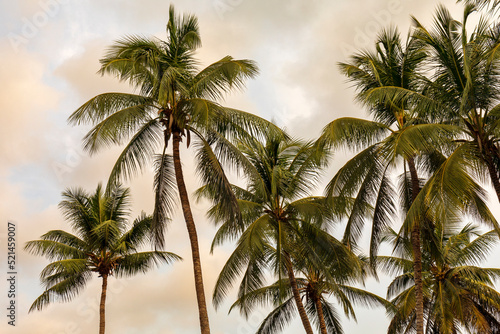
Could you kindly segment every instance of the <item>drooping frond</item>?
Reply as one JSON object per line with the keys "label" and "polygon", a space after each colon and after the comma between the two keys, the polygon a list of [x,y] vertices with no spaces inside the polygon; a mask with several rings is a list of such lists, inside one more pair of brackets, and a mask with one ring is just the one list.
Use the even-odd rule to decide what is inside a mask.
{"label": "drooping frond", "polygon": [[117,159],[111,171],[108,183],[108,188],[113,182],[118,182],[123,179],[126,180],[137,174],[138,172],[143,170],[151,160],[156,150],[160,145],[162,137],[160,134],[160,127],[157,119],[151,119],[145,123],[141,127],[130,140],[128,144],[124,148],[122,152]]}
{"label": "drooping frond", "polygon": [[[27,242],[24,249],[30,253],[36,255],[46,256],[48,258],[58,260],[70,257],[77,258],[85,258],[85,254],[86,246],[84,242],[80,242],[81,240],[74,236],[70,236],[75,238],[54,238],[62,241],[48,240],[36,240]],[[45,238],[49,234],[53,235],[67,232],[61,231],[50,231],[41,238]],[[68,240],[70,242],[66,242],[64,239]]]}
{"label": "drooping frond", "polygon": [[[254,275],[247,275],[247,280],[246,287],[255,289],[261,287],[264,277],[264,270],[267,266],[269,246],[267,242],[268,225],[268,216],[263,216],[257,220],[247,228],[239,240],[236,248],[227,261],[220,273],[215,286],[212,299],[215,307],[217,308],[229,292],[235,281],[242,273],[252,274]],[[251,268],[246,267],[252,259],[254,262]]]}
{"label": "drooping frond", "polygon": [[46,290],[34,301],[29,310],[29,312],[36,310],[40,310],[47,305],[52,302],[60,299],[64,302],[70,301],[73,298],[82,290],[91,276],[91,272],[86,271],[73,275],[69,275],[65,277],[57,283],[52,286]]}
{"label": "drooping frond", "polygon": [[223,94],[227,93],[234,88],[241,89],[244,85],[246,79],[255,77],[258,73],[258,69],[256,63],[250,60],[236,60],[229,56],[227,56],[201,70],[193,79],[192,86],[193,96],[218,100],[224,97]]}
{"label": "drooping frond", "polygon": [[467,145],[463,145],[455,150],[429,180],[419,194],[417,198],[412,205],[405,219],[408,228],[414,225],[410,223],[416,219],[425,219],[424,215],[431,216],[435,223],[449,224],[460,221],[461,217],[465,214],[469,214],[483,221],[490,226],[498,230],[498,224],[485,203],[486,197],[485,192],[470,175],[475,158]]}
{"label": "drooping frond", "polygon": [[323,130],[319,141],[323,141],[328,145],[334,148],[345,147],[352,150],[356,150],[363,149],[379,141],[391,133],[391,129],[384,124],[362,119],[350,118],[346,118],[337,119],[328,124]]}
{"label": "drooping frond", "polygon": [[257,334],[268,334],[279,333],[283,331],[286,326],[291,322],[296,313],[296,306],[293,298],[289,298],[273,310],[263,321],[257,331]]}
{"label": "drooping frond", "polygon": [[[154,106],[154,100],[150,98],[140,95],[112,92],[114,93],[104,93],[96,96],[88,101],[71,114],[67,121],[72,125],[91,124],[102,124],[103,127],[107,127],[108,131],[112,131],[112,126],[119,126],[125,128],[126,125],[133,125],[136,121],[144,118],[150,116],[150,108]],[[94,132],[101,130],[97,126]],[[125,124],[120,124],[123,120]],[[114,134],[119,135],[119,133]]]}
{"label": "drooping frond", "polygon": [[127,254],[135,251],[139,248],[146,245],[150,241],[152,221],[152,216],[145,213],[141,212],[140,216],[135,219],[130,229],[122,234],[119,240],[115,243],[114,248],[114,252],[121,254]]}
{"label": "drooping frond", "polygon": [[[219,205],[220,212],[223,212],[227,222],[233,222],[233,229],[241,231],[241,216],[236,196],[234,195],[232,186],[227,178],[224,168],[221,163],[219,158],[216,153],[225,155],[227,159],[237,159],[242,160],[238,153],[234,151],[231,144],[221,147],[222,144],[218,137],[218,133],[212,133],[211,136],[202,137],[199,133],[194,132],[199,139],[195,142],[197,159],[197,171],[205,186],[206,191],[210,193],[210,199]],[[210,142],[216,142],[214,146],[217,151],[215,153]]]}
{"label": "drooping frond", "polygon": [[155,266],[158,266],[163,263],[169,264],[175,261],[182,260],[182,258],[174,253],[162,251],[150,251],[146,252],[141,252],[133,253],[122,256],[118,262],[118,266],[115,270],[116,277],[132,276],[139,273],[145,273],[150,270]]}
{"label": "drooping frond", "polygon": [[177,201],[177,191],[174,167],[173,164],[173,157],[164,153],[160,155],[155,156],[155,177],[154,181],[155,197],[155,206],[152,218],[151,227],[151,234],[154,244],[159,247],[163,247],[164,243],[164,233],[167,223],[169,222],[174,210],[175,204]]}

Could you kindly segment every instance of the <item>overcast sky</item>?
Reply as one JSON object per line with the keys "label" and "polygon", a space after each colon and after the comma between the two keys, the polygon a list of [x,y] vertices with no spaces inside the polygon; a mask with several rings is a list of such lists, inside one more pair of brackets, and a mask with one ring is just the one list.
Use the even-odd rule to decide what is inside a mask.
{"label": "overcast sky", "polygon": [[[101,281],[96,277],[82,294],[69,303],[56,303],[42,311],[27,314],[27,309],[42,290],[37,277],[48,260],[28,255],[22,251],[22,245],[51,229],[70,229],[56,208],[66,187],[81,186],[92,192],[100,181],[105,181],[120,149],[111,149],[90,157],[82,151],[80,142],[86,129],[68,126],[65,119],[78,107],[97,94],[112,91],[125,91],[130,89],[113,78],[97,76],[98,62],[112,41],[131,34],[164,38],[170,1],[152,1],[27,0],[19,1],[0,0],[0,77],[2,84],[0,91],[0,258],[2,277],[6,274],[6,244],[7,220],[17,223],[18,309],[16,328],[7,326],[5,306],[7,302],[5,278],[0,285],[1,333],[96,333],[98,324],[98,301]],[[343,116],[366,117],[365,112],[353,102],[353,91],[338,72],[336,63],[345,60],[354,51],[370,47],[378,30],[393,24],[406,36],[412,14],[425,24],[430,22],[437,2],[429,0],[311,0],[307,1],[223,0],[186,0],[172,1],[177,12],[192,13],[198,17],[203,44],[197,55],[205,66],[227,55],[255,60],[260,68],[260,76],[248,83],[246,90],[228,96],[224,104],[260,115],[285,127],[295,136],[311,139],[317,136],[326,123]],[[199,333],[188,238],[183,220],[178,214],[170,226],[167,237],[167,249],[185,257],[184,261],[130,279],[110,281],[107,307],[107,333],[133,334],[142,333]],[[231,249],[228,245],[209,255],[209,248],[215,229],[204,216],[207,203],[192,203],[199,234],[207,297],[211,295],[215,280]],[[227,315],[231,299],[217,312],[209,304],[212,333],[252,334],[265,313],[258,312],[247,322],[236,312]],[[345,333],[384,333],[388,322],[383,309],[373,310],[358,308],[358,322],[344,320]],[[142,210],[152,213],[152,175],[147,173],[131,181],[134,217]],[[189,191],[194,191],[199,185],[189,161],[184,159]],[[460,9],[453,0],[443,2],[460,19]],[[296,321],[284,333],[304,333],[300,323]],[[368,282],[369,287],[384,295],[385,285]],[[345,157],[340,156],[327,177],[344,161]]]}

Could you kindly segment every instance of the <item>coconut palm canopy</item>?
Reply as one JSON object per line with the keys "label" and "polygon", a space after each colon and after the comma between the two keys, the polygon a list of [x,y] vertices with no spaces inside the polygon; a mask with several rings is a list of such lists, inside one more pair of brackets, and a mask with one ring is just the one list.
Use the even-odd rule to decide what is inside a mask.
{"label": "coconut palm canopy", "polygon": [[[101,285],[97,277],[70,303],[54,303],[40,311],[28,313],[30,305],[43,291],[39,287],[39,274],[47,264],[41,257],[33,256],[21,250],[25,242],[36,239],[51,230],[69,230],[57,207],[62,189],[81,187],[92,191],[99,180],[106,180],[124,147],[104,149],[91,157],[82,149],[81,140],[92,127],[67,125],[66,118],[93,96],[107,92],[140,93],[111,75],[96,75],[109,48],[116,41],[133,35],[165,41],[169,7],[172,3],[178,14],[190,14],[197,17],[202,45],[194,55],[199,62],[197,68],[202,69],[228,55],[236,59],[250,59],[258,65],[260,75],[245,81],[246,87],[243,91],[236,90],[217,101],[221,105],[248,112],[268,120],[273,120],[293,136],[311,140],[317,138],[326,124],[341,117],[370,118],[366,109],[354,101],[355,91],[337,69],[337,62],[348,62],[350,55],[363,51],[373,51],[373,44],[382,28],[398,27],[404,42],[413,14],[425,28],[433,28],[432,15],[437,5],[436,0],[398,1],[344,2],[320,0],[312,2],[294,1],[181,1],[161,2],[146,0],[113,3],[55,1],[2,2],[0,31],[4,37],[0,43],[1,62],[0,75],[5,84],[1,92],[0,152],[2,157],[0,168],[0,216],[16,224],[16,263],[19,269],[17,303],[19,313],[15,334],[32,333],[34,327],[41,332],[64,332],[77,328],[86,333],[94,332],[98,314],[88,302],[99,296]],[[109,294],[114,296],[107,305],[106,321],[117,332],[156,332],[164,330],[166,320],[173,332],[197,333],[199,328],[184,320],[187,313],[193,316],[196,305],[188,240],[181,211],[176,212],[165,234],[167,248],[186,260],[130,279],[118,279]],[[216,332],[254,332],[268,313],[256,311],[246,322],[237,311],[225,314],[236,297],[230,294],[217,312],[209,299],[218,275],[233,249],[230,243],[216,248],[210,255],[210,246],[216,231],[205,216],[209,203],[191,201],[198,234],[211,325]],[[154,213],[153,166],[145,164],[144,175],[130,180],[133,198],[131,218],[139,216],[141,211]],[[341,319],[345,333],[385,332],[390,321],[383,309],[356,308],[358,323]],[[191,134],[190,148],[186,151],[187,133],[180,146],[188,195],[202,185],[189,153],[195,146],[195,135]],[[356,153],[338,150],[317,185],[315,195],[321,195],[327,183],[346,161]],[[444,0],[443,4],[458,22],[463,19],[463,2]],[[383,296],[387,289],[383,277],[380,283],[368,279],[366,289]],[[294,322],[285,331],[291,334],[304,333],[299,318]],[[478,14],[472,12],[467,32],[473,32]],[[496,267],[497,249],[484,266]],[[147,297],[148,302],[139,313],[133,306]],[[364,243],[365,233],[359,246],[367,256],[370,246]],[[0,244],[6,239],[6,228],[0,228]],[[341,240],[344,230],[339,227],[332,232]],[[239,179],[230,170],[229,181],[239,184]],[[498,217],[498,208],[490,206],[494,216]],[[136,286],[141,286],[141,296],[134,292]],[[491,198],[493,193],[486,187],[485,195]],[[381,247],[378,255],[386,255],[386,249]],[[482,174],[481,182],[488,183],[488,178]],[[175,305],[175,311],[169,314],[170,305]]]}
{"label": "coconut palm canopy", "polygon": [[44,256],[53,261],[42,270],[40,278],[45,290],[32,304],[29,311],[40,310],[53,301],[69,301],[79,294],[96,273],[102,280],[102,286],[99,313],[99,334],[105,334],[105,308],[108,280],[111,276],[124,277],[146,272],[156,265],[172,262],[181,259],[178,255],[164,251],[143,251],[143,246],[149,242],[150,230],[152,226],[152,217],[143,213],[131,223],[129,223],[130,190],[117,185],[105,191],[100,184],[94,193],[90,194],[80,188],[66,190],[59,205],[63,214],[75,233],[68,232],[64,230],[52,230],[42,235],[40,239],[27,242],[24,249],[33,254]]}
{"label": "coconut palm canopy", "polygon": [[[497,333],[500,329],[500,324],[498,316],[500,294],[495,290],[494,283],[500,276],[500,268],[481,268],[481,263],[491,249],[492,245],[497,239],[494,231],[479,235],[477,227],[467,225],[457,233],[438,229],[426,237],[428,241],[424,247],[426,251],[423,260],[424,301],[427,333],[460,333],[465,331],[472,333]],[[388,296],[396,306],[388,333],[414,333],[414,317],[413,306],[415,302],[413,283],[414,276],[411,260],[411,248],[408,240],[398,240],[397,251],[399,256],[378,258],[379,264],[387,270],[398,274],[388,287]],[[394,232],[388,239],[396,240]]]}

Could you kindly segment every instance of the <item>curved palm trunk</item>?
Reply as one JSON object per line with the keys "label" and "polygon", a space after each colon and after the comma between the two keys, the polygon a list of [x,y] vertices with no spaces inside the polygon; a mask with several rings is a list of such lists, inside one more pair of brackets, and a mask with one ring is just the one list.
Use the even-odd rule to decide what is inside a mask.
{"label": "curved palm trunk", "polygon": [[485,161],[488,169],[491,181],[498,198],[498,199],[500,203],[500,182],[498,174],[493,162],[490,156],[486,156],[486,157]]}
{"label": "curved palm trunk", "polygon": [[109,275],[105,274],[101,276],[103,280],[102,283],[102,287],[100,303],[99,316],[99,334],[104,334],[105,332],[105,305],[107,289],[107,280],[108,276]]}
{"label": "curved palm trunk", "polygon": [[321,334],[328,334],[324,317],[322,306],[321,302],[320,297],[315,294],[314,295],[313,297],[317,312],[320,326]]}
{"label": "curved palm trunk", "polygon": [[307,334],[314,334],[309,320],[303,304],[301,299],[298,287],[293,271],[291,260],[288,254],[285,254],[285,258],[287,269],[288,274],[295,302],[302,322],[305,330]]}
{"label": "curved palm trunk", "polygon": [[[423,293],[422,270],[421,238],[420,231],[420,222],[415,220],[411,235],[411,244],[414,257],[413,261],[415,286],[415,298],[416,326],[417,334],[424,334],[424,314]],[[420,190],[418,175],[416,170],[415,163],[413,158],[409,158],[408,163],[410,172],[412,187],[412,202],[415,200]]]}
{"label": "curved palm trunk", "polygon": [[199,314],[200,326],[202,334],[210,334],[209,320],[208,315],[205,296],[202,274],[201,262],[197,235],[196,228],[192,214],[183,175],[180,157],[180,147],[181,136],[179,132],[173,132],[173,157],[176,180],[180,197],[182,209],[184,216],[187,228],[191,246],[196,291]]}

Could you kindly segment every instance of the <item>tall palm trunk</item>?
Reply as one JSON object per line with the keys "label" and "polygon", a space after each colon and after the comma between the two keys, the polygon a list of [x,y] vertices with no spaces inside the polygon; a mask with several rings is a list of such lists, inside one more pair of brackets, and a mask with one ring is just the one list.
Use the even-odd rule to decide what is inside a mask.
{"label": "tall palm trunk", "polygon": [[107,281],[108,275],[103,273],[102,278],[102,287],[100,303],[99,316],[99,334],[104,334],[105,332],[105,305],[107,289]]}
{"label": "tall palm trunk", "polygon": [[181,134],[176,131],[173,134],[173,157],[176,180],[180,197],[182,209],[184,216],[189,236],[192,254],[195,285],[199,314],[200,326],[202,334],[210,334],[209,320],[208,315],[205,295],[202,274],[201,262],[197,235],[196,228],[190,206],[188,195],[184,181],[180,156],[180,148]]}
{"label": "tall palm trunk", "polygon": [[321,334],[328,334],[324,317],[321,301],[319,296],[315,293],[314,292],[313,298],[317,311],[319,322],[320,326]]}
{"label": "tall palm trunk", "polygon": [[305,330],[307,334],[314,334],[309,320],[300,296],[300,294],[296,280],[295,275],[294,277],[293,269],[290,257],[288,254],[285,254],[285,258],[287,269],[288,274],[295,302],[302,322]]}
{"label": "tall palm trunk", "polygon": [[[411,234],[411,242],[414,259],[413,260],[415,287],[415,300],[416,326],[417,334],[424,334],[424,312],[423,293],[422,270],[421,238],[420,229],[420,221],[413,222],[413,228]],[[415,200],[420,190],[419,180],[413,156],[408,161],[412,186],[412,202]]]}
{"label": "tall palm trunk", "polygon": [[485,160],[489,173],[492,184],[497,195],[497,197],[500,203],[500,182],[497,170],[491,158],[491,156],[487,155],[486,154]]}

